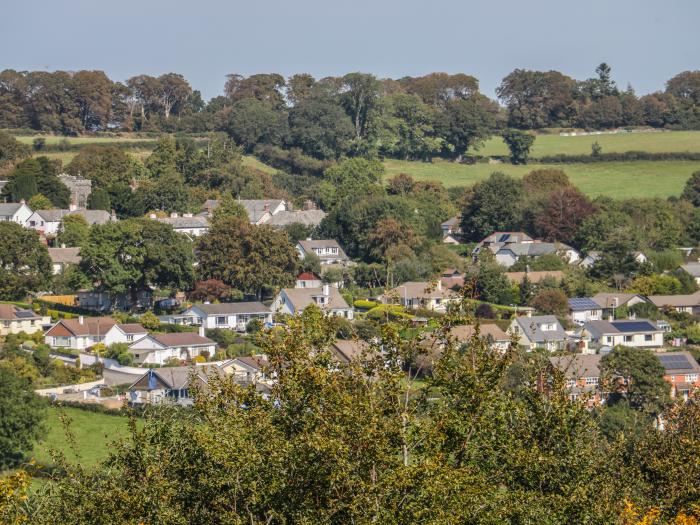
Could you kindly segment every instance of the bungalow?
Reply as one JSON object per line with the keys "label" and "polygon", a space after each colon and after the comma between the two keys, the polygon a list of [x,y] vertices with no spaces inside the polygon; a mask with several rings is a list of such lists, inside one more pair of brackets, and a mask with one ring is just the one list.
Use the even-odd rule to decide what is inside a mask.
{"label": "bungalow", "polygon": [[29,309],[23,309],[15,305],[9,304],[0,304],[0,336],[5,336],[11,334],[18,334],[21,332],[28,334],[32,334],[43,330],[44,326],[50,325],[51,321],[50,316],[42,316]]}
{"label": "bungalow", "polygon": [[604,317],[610,316],[615,317],[615,310],[621,307],[629,308],[637,304],[648,302],[646,298],[640,294],[628,293],[602,293],[595,294],[591,299],[602,307]]}
{"label": "bungalow", "polygon": [[648,296],[647,299],[658,308],[661,309],[670,307],[678,312],[692,314],[700,314],[700,291],[691,294],[685,295],[656,295]]}
{"label": "bungalow", "polygon": [[46,210],[37,210],[28,218],[25,224],[26,227],[37,231],[45,237],[55,237],[59,231],[62,219],[69,215],[78,215],[83,217],[89,225],[102,224],[116,220],[116,216],[104,210],[94,210],[80,209],[76,210],[64,209],[50,209]]}
{"label": "bungalow", "polygon": [[210,339],[199,334],[187,332],[179,333],[151,334],[131,344],[128,350],[134,357],[134,361],[139,364],[151,364],[164,365],[172,359],[183,361],[190,361],[199,356],[212,356],[216,353],[217,344]]}
{"label": "bungalow", "polygon": [[169,217],[161,218],[156,218],[155,214],[152,214],[151,217],[161,223],[170,225],[175,232],[184,234],[190,237],[198,237],[206,234],[209,230],[209,220],[205,217],[197,216],[187,213],[180,216],[176,213],[172,213]]}
{"label": "bungalow", "polygon": [[23,200],[18,203],[0,203],[0,221],[9,221],[17,223],[24,226],[33,212],[26,204],[24,200]]}
{"label": "bungalow", "polygon": [[529,316],[517,317],[513,319],[506,333],[510,336],[517,337],[519,345],[530,350],[542,348],[552,351],[563,349],[567,340],[567,336],[563,328],[556,317],[552,315],[545,315],[543,316]]}
{"label": "bungalow", "polygon": [[473,250],[472,254],[475,258],[479,254],[482,249],[489,248],[494,254],[500,247],[510,243],[518,243],[523,244],[535,242],[534,239],[524,232],[494,232],[480,241]]}
{"label": "bungalow", "polygon": [[56,348],[68,348],[74,350],[83,350],[98,343],[104,343],[107,332],[116,324],[115,320],[109,317],[87,317],[79,316],[79,319],[64,319],[59,321],[50,328],[45,334],[44,340],[47,345]]}
{"label": "bungalow", "polygon": [[52,263],[53,274],[56,275],[63,273],[67,266],[80,264],[81,258],[79,254],[80,251],[80,247],[61,247],[59,248],[48,248],[48,253]]}
{"label": "bungalow", "polygon": [[272,323],[272,313],[270,308],[259,302],[236,302],[232,303],[206,304],[197,304],[193,305],[180,315],[185,316],[189,316],[192,320],[190,324],[202,325],[205,329],[213,329],[215,328],[235,330],[241,332],[245,332],[249,322],[255,319],[259,320],[262,324]]}
{"label": "bungalow", "polygon": [[125,343],[130,344],[143,338],[148,335],[148,330],[138,323],[126,323],[122,324],[115,324],[106,332],[103,342],[106,346],[116,343]]}
{"label": "bungalow", "polygon": [[568,298],[569,313],[568,318],[575,324],[582,325],[590,321],[598,320],[602,320],[602,316],[603,308],[596,302],[589,298]]}
{"label": "bungalow", "polygon": [[243,385],[256,384],[267,380],[265,371],[269,363],[267,357],[262,354],[251,356],[241,356],[222,363],[221,367],[224,373],[232,375],[235,382]]}
{"label": "bungalow", "polygon": [[600,320],[586,322],[578,332],[585,330],[590,337],[590,343],[593,348],[612,347],[619,345],[642,348],[659,348],[663,346],[663,331],[654,323],[646,319],[638,319],[634,320],[618,320],[610,321]]}
{"label": "bungalow", "polygon": [[551,367],[558,370],[564,374],[567,388],[569,390],[571,399],[575,400],[584,395],[588,396],[590,406],[599,405],[602,401],[602,396],[599,388],[600,380],[600,360],[602,356],[598,354],[572,354],[564,356],[549,357]]}
{"label": "bungalow", "polygon": [[689,398],[693,391],[700,388],[700,365],[696,359],[687,351],[682,351],[678,352],[669,352],[656,354],[661,364],[664,368],[664,379],[670,383],[672,389],[671,393],[673,397],[682,397],[685,401]]}
{"label": "bungalow", "polygon": [[524,243],[508,243],[496,248],[495,245],[489,247],[495,255],[496,262],[507,268],[511,267],[520,259],[526,257],[530,259],[536,259],[544,255],[558,255],[569,264],[573,264],[580,260],[580,256],[579,252],[570,246],[563,243],[556,242],[552,243],[548,242],[526,242]]}
{"label": "bungalow", "polygon": [[306,255],[313,254],[319,258],[322,265],[335,264],[343,264],[347,263],[349,259],[337,241],[331,239],[327,240],[314,240],[308,239],[306,240],[301,240],[297,243],[296,248],[299,254],[299,257],[303,259]]}
{"label": "bungalow", "polygon": [[323,284],[322,280],[320,276],[313,272],[307,271],[309,272],[302,272],[297,276],[295,288],[312,288],[321,287]]}
{"label": "bungalow", "polygon": [[[582,267],[588,269],[595,265],[601,257],[601,252],[597,251],[591,251],[583,258],[579,264]],[[642,264],[648,262],[648,259],[644,253],[637,251],[632,252],[634,259],[638,264]]]}
{"label": "bungalow", "polygon": [[218,366],[213,365],[168,367],[157,369],[150,369],[139,379],[129,387],[130,397],[130,402],[134,404],[150,404],[171,403],[188,406],[192,405],[191,389],[195,385],[202,390],[206,390],[210,377],[221,372]]}
{"label": "bungalow", "polygon": [[321,287],[315,288],[286,288],[281,290],[272,303],[272,311],[290,315],[300,314],[307,306],[315,305],[325,312],[332,316],[344,317],[348,319],[353,319],[354,315],[354,310],[347,303],[340,293],[338,289],[327,284]]}
{"label": "bungalow", "polygon": [[[504,352],[508,350],[511,342],[511,337],[507,334],[496,324],[488,323],[479,325],[479,337],[489,344],[492,349]],[[449,334],[461,343],[468,343],[474,337],[476,329],[474,325],[459,325],[451,328]]]}
{"label": "bungalow", "polygon": [[442,312],[446,311],[448,305],[458,301],[460,296],[452,290],[443,288],[441,280],[434,283],[428,282],[407,282],[388,291],[382,297],[382,302],[389,303],[398,300],[399,304],[405,307],[414,309],[421,308]]}
{"label": "bungalow", "polygon": [[[680,266],[681,269],[694,278],[697,284],[700,285],[700,262],[690,262]],[[1,216],[0,219],[1,221]]]}

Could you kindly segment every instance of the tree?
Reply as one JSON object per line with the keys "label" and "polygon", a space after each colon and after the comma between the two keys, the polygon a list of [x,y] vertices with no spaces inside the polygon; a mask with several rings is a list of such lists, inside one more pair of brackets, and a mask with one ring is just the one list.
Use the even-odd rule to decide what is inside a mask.
{"label": "tree", "polygon": [[681,198],[686,200],[693,204],[693,206],[698,207],[700,206],[700,171],[695,171],[691,176],[686,183],[683,191],[681,195]]}
{"label": "tree", "polygon": [[530,304],[539,311],[545,314],[550,314],[564,317],[568,312],[568,299],[565,293],[560,290],[543,290],[535,295]]}
{"label": "tree", "polygon": [[150,331],[155,331],[159,329],[161,323],[159,318],[151,311],[148,311],[139,317],[139,323],[145,328]]}
{"label": "tree", "polygon": [[18,164],[10,174],[8,181],[2,191],[2,196],[9,197],[10,201],[17,202],[23,200],[27,201],[35,195],[40,194],[46,197],[51,201],[52,207],[67,208],[70,200],[70,192],[57,176],[58,166],[46,157],[39,157],[25,160]]}
{"label": "tree", "polygon": [[325,208],[332,208],[347,198],[357,199],[366,196],[377,193],[381,191],[381,182],[385,171],[382,163],[377,160],[369,160],[362,158],[347,159],[325,170],[323,176],[324,186],[320,189],[324,194],[322,198],[322,203]]}
{"label": "tree", "polygon": [[523,189],[526,194],[542,194],[547,195],[556,190],[562,189],[572,186],[565,172],[558,169],[545,168],[531,171],[522,178]]}
{"label": "tree", "polygon": [[0,131],[0,173],[1,173],[13,167],[13,165],[32,155],[29,147],[21,143],[6,132]]}
{"label": "tree", "polygon": [[189,197],[183,177],[178,173],[174,171],[165,172],[153,182],[141,185],[137,191],[145,209],[149,211],[161,210],[168,213],[175,212],[183,212],[187,210],[189,206]]}
{"label": "tree", "polygon": [[27,205],[33,210],[45,210],[53,208],[53,204],[48,198],[41,194],[37,193],[28,200]]}
{"label": "tree", "polygon": [[227,217],[212,226],[208,234],[201,237],[198,243],[197,250],[200,279],[219,279],[227,285],[249,294],[253,294],[260,298],[265,287],[289,286],[294,283],[298,267],[298,254],[285,233],[266,226],[251,225],[247,220],[242,220],[236,217]]}
{"label": "tree", "polygon": [[512,164],[526,164],[529,156],[530,150],[535,140],[535,136],[529,133],[514,129],[507,129],[502,134],[503,140],[509,148],[510,154],[510,160]]}
{"label": "tree", "polygon": [[379,84],[376,78],[372,75],[357,72],[348,74],[343,77],[343,92],[341,96],[341,101],[353,122],[355,133],[355,137],[359,140],[365,136],[369,123],[370,116],[378,98]]}
{"label": "tree", "polygon": [[43,286],[47,284],[51,275],[51,262],[45,245],[40,242],[39,235],[35,230],[27,229],[16,223],[3,220],[0,224],[0,274],[0,298],[4,300],[18,300],[24,298],[28,292],[41,290]]}
{"label": "tree", "polygon": [[188,289],[193,281],[193,256],[192,245],[186,237],[173,231],[169,225],[146,219],[131,219],[92,226],[87,242],[81,248],[81,258],[80,269],[102,290],[106,291],[113,297],[119,294],[128,294],[136,305],[136,294],[150,286],[177,289]]}
{"label": "tree", "polygon": [[445,141],[445,146],[450,149],[446,153],[453,158],[460,159],[471,147],[477,147],[490,137],[496,127],[496,119],[497,109],[493,102],[482,96],[466,100],[460,99],[449,101],[439,118],[437,128],[440,135]]}
{"label": "tree", "polygon": [[393,218],[385,218],[378,221],[373,231],[368,234],[368,240],[367,245],[370,255],[376,260],[381,260],[386,259],[389,251],[393,248],[401,246],[413,249],[419,244],[420,240],[415,234],[412,228],[403,225]]}
{"label": "tree", "polygon": [[108,191],[104,189],[97,188],[97,189],[92,190],[88,199],[88,209],[95,210],[100,210],[111,211],[111,202],[110,195]]}
{"label": "tree", "polygon": [[237,290],[235,290],[220,280],[214,279],[208,279],[208,280],[196,282],[194,288],[189,294],[189,300],[201,302],[227,302],[236,299],[239,295],[242,300],[242,294]]}
{"label": "tree", "polygon": [[353,123],[341,106],[329,99],[316,97],[308,97],[290,110],[289,115],[290,136],[289,145],[300,148],[305,154],[320,159],[337,159],[349,151],[351,143],[355,133]]}
{"label": "tree", "polygon": [[25,379],[19,377],[6,368],[0,366],[0,466],[5,469],[17,466],[34,447],[35,442],[45,435],[46,429],[44,425],[45,415],[44,403],[34,392],[29,382]]}
{"label": "tree", "polygon": [[75,176],[79,176],[89,179],[93,182],[93,192],[97,189],[106,189],[116,184],[129,185],[138,174],[138,163],[128,156],[122,149],[113,146],[85,145],[77,154],[66,168],[67,173]]}
{"label": "tree", "polygon": [[475,185],[472,196],[462,214],[461,224],[463,233],[468,240],[477,241],[496,231],[508,231],[517,229],[521,223],[522,217],[521,203],[522,199],[522,185],[519,181],[496,171],[485,181]]}
{"label": "tree", "polygon": [[90,226],[86,220],[82,215],[74,214],[69,214],[62,218],[59,228],[57,239],[58,246],[63,245],[70,247],[79,247],[84,245],[88,238],[90,233]]}
{"label": "tree", "polygon": [[646,349],[618,346],[600,360],[601,376],[605,390],[611,393],[612,397],[608,400],[608,404],[613,405],[623,399],[627,401],[630,407],[652,417],[658,416],[670,403],[670,386],[664,379],[664,369],[659,360],[654,353]]}
{"label": "tree", "polygon": [[288,132],[287,115],[279,111],[275,111],[269,104],[253,98],[248,98],[237,101],[233,104],[228,114],[229,118],[226,130],[229,134],[238,144],[242,145],[247,152],[251,152],[256,145],[260,144],[281,145],[286,139]]}
{"label": "tree", "polygon": [[552,241],[573,242],[579,227],[584,220],[595,213],[596,209],[586,196],[573,186],[557,189],[550,193],[543,210],[534,219],[535,226],[545,240]]}
{"label": "tree", "polygon": [[236,201],[230,193],[226,193],[220,198],[216,207],[213,212],[211,220],[212,224],[216,223],[230,217],[235,217],[244,220],[249,220],[248,214],[245,208],[240,203]]}

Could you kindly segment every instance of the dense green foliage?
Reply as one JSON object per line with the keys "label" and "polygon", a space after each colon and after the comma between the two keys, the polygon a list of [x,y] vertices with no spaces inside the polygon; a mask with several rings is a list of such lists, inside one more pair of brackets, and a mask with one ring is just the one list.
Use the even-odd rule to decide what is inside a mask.
{"label": "dense green foliage", "polygon": [[27,229],[14,222],[0,221],[0,285],[0,299],[7,300],[13,300],[22,299],[28,292],[42,290],[49,280],[51,275],[51,262],[45,245],[40,242],[39,236],[36,231]]}

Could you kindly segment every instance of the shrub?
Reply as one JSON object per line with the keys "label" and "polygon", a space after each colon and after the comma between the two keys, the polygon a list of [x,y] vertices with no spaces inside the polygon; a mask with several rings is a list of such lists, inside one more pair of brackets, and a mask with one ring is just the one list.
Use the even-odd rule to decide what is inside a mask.
{"label": "shrub", "polygon": [[353,306],[356,308],[364,310],[369,310],[379,305],[379,303],[375,301],[360,299],[354,301]]}
{"label": "shrub", "polygon": [[477,306],[475,313],[477,318],[493,319],[496,317],[495,313],[493,309],[488,303],[482,303]]}

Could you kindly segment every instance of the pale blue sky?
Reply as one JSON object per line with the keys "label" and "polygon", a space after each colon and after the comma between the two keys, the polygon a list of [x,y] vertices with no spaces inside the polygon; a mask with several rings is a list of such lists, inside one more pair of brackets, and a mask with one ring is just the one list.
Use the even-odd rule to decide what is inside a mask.
{"label": "pale blue sky", "polygon": [[515,68],[555,69],[580,79],[591,77],[597,64],[606,60],[612,67],[615,80],[624,89],[629,81],[639,94],[663,89],[665,81],[680,71],[700,68],[700,0],[485,0],[347,0],[253,0],[248,2],[216,0],[3,0],[0,15],[0,69],[101,69],[117,81],[138,74],[182,73],[207,98],[221,94],[227,73],[279,72],[286,76],[301,71],[319,77],[363,70],[384,78],[419,75],[435,71],[470,73],[480,79],[482,91],[491,96],[501,79]]}

